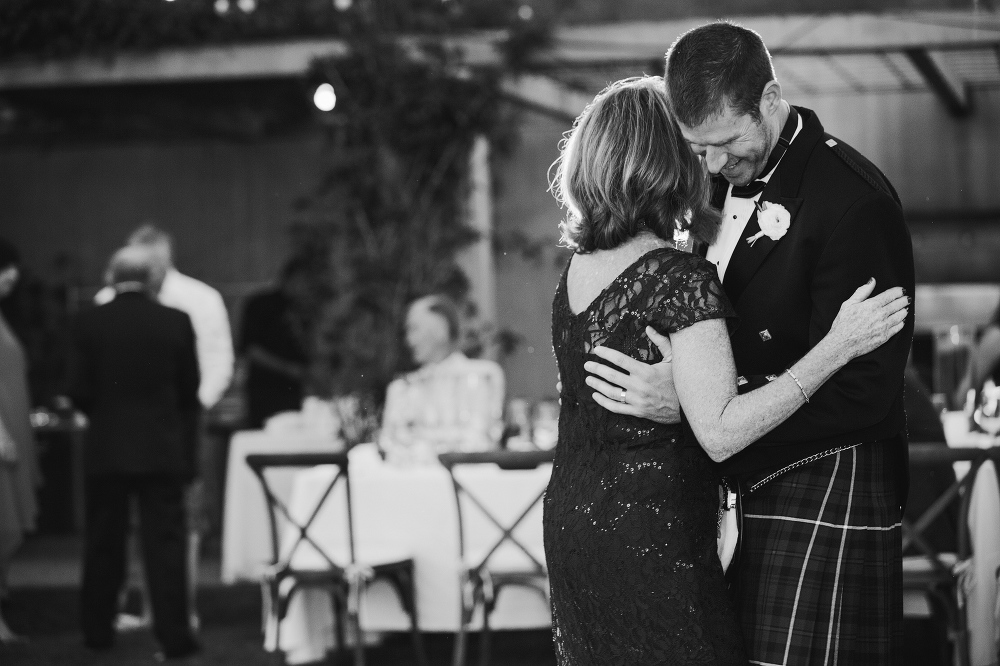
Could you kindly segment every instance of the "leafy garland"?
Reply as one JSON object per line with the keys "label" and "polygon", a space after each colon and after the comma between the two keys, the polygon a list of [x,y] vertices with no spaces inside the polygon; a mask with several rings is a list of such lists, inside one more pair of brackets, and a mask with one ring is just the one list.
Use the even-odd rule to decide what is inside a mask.
{"label": "leafy garland", "polygon": [[354,0],[343,4],[330,0],[224,0],[220,6],[216,0],[3,0],[0,4],[0,59],[18,56],[52,58],[84,55],[113,55],[123,51],[145,51],[174,46],[244,43],[314,37],[336,37],[355,40],[362,35],[370,35],[373,29],[386,33],[444,34],[473,29],[501,28],[509,31],[511,43],[530,42],[543,33],[551,16],[539,16],[532,20],[524,20],[524,3],[516,0]]}
{"label": "leafy garland", "polygon": [[338,92],[338,104],[331,121],[324,178],[313,194],[298,203],[304,221],[298,228],[300,253],[307,256],[315,267],[317,289],[328,289],[314,323],[317,358],[315,378],[319,392],[337,394],[359,390],[378,392],[406,362],[399,345],[401,325],[408,301],[421,294],[442,290],[462,302],[468,290],[468,281],[455,262],[455,253],[478,237],[464,222],[470,148],[478,134],[502,144],[510,138],[511,117],[504,114],[495,73],[456,74],[454,57],[444,52],[425,51],[419,62],[390,40],[355,40],[348,59],[317,62],[316,73],[331,81]]}

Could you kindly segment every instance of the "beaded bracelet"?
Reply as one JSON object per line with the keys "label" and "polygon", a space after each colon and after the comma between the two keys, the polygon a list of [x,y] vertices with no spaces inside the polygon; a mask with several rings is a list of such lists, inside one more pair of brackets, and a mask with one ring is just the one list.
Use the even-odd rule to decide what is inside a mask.
{"label": "beaded bracelet", "polygon": [[806,403],[809,403],[810,401],[809,397],[798,378],[795,375],[790,368],[786,369],[786,373],[791,377],[802,393]]}

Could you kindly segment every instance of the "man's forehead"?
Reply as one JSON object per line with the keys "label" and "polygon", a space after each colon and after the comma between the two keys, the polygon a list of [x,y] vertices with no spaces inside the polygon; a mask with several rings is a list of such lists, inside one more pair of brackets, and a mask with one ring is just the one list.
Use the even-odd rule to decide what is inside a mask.
{"label": "man's forehead", "polygon": [[745,131],[748,121],[752,120],[746,115],[738,115],[729,104],[724,104],[719,110],[711,114],[698,125],[690,126],[679,123],[682,134],[686,141],[693,143],[706,144],[723,144],[740,137]]}

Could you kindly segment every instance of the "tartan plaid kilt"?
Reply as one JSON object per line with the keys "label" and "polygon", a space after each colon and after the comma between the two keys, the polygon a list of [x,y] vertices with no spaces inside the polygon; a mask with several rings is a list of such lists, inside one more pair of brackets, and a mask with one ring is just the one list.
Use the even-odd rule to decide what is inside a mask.
{"label": "tartan plaid kilt", "polygon": [[900,517],[893,470],[888,466],[882,443],[864,443],[826,456],[785,472],[742,497],[743,527],[738,574],[738,607],[750,663],[764,666],[849,665],[899,665],[902,645],[902,578]]}

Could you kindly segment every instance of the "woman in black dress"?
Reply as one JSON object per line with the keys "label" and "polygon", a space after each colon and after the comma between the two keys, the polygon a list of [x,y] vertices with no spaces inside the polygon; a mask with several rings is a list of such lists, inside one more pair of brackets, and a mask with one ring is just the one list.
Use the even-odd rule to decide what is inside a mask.
{"label": "woman in black dress", "polygon": [[[806,392],[812,392],[846,362],[879,346],[902,328],[907,301],[897,287],[867,300],[874,283],[862,287],[844,305],[828,336],[785,374],[758,390],[739,397],[727,328],[736,324],[713,265],[695,255],[676,250],[669,243],[678,222],[701,240],[710,240],[718,226],[718,213],[708,206],[706,172],[684,142],[669,112],[662,78],[644,77],[617,82],[601,93],[581,115],[563,146],[552,187],[569,214],[560,229],[574,253],[556,292],[553,308],[553,341],[562,383],[558,447],[544,506],[545,546],[551,586],[556,650],[560,665],[746,664],[735,614],[730,604],[716,547],[716,521],[719,493],[715,464],[753,442],[804,404]],[[660,353],[644,333],[647,325],[671,337],[675,385],[685,417],[681,425],[663,425],[610,412],[594,403],[583,366],[595,346],[604,345],[646,362],[660,361]]]}

